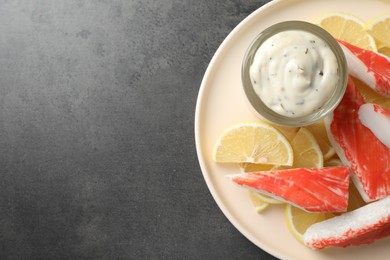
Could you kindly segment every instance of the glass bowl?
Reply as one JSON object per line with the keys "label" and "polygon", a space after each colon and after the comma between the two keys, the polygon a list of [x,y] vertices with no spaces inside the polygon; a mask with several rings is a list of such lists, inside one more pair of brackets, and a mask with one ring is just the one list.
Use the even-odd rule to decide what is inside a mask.
{"label": "glass bowl", "polygon": [[[260,117],[278,125],[293,126],[301,126],[308,125],[322,119],[327,115],[334,110],[341,100],[345,92],[347,84],[348,78],[347,63],[343,51],[337,42],[330,34],[320,27],[310,23],[302,21],[287,21],[272,25],[260,33],[251,43],[245,54],[242,66],[242,82],[244,90],[249,102]],[[292,117],[280,114],[271,109],[263,102],[254,89],[250,76],[250,69],[257,51],[260,46],[268,39],[272,36],[278,33],[291,30],[295,30],[307,32],[313,34],[323,40],[334,54],[338,65],[338,82],[331,95],[324,104],[321,105],[321,108],[303,116]],[[268,97],[262,97],[263,99]]]}

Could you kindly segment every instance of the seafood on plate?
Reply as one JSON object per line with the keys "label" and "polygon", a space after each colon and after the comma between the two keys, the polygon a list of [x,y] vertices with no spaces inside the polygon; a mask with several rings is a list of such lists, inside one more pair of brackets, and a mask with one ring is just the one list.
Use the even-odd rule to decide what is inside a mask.
{"label": "seafood on plate", "polygon": [[371,130],[364,126],[359,118],[359,109],[364,104],[364,100],[350,76],[346,91],[344,96],[337,108],[325,119],[325,123],[330,141],[338,155],[345,165],[349,166],[352,171],[352,180],[359,191],[363,199],[367,202],[374,201],[385,197],[390,196],[390,151],[375,135]]}
{"label": "seafood on plate", "polygon": [[349,74],[361,80],[362,81],[379,94],[390,98],[390,58],[386,57],[386,56],[373,51],[363,49],[353,45],[341,40],[337,40],[342,48],[346,58],[348,65],[348,70]]}
{"label": "seafood on plate", "polygon": [[242,186],[259,192],[289,203],[306,211],[311,212],[344,212],[347,210],[348,198],[348,192],[350,169],[344,165],[339,167],[317,168],[296,168],[284,170],[274,170],[268,171],[250,172],[239,174],[227,175],[233,182]]}
{"label": "seafood on plate", "polygon": [[314,224],[307,229],[303,236],[305,245],[314,249],[321,249],[332,246],[343,247],[354,246],[371,243],[378,239],[383,238],[390,235],[390,197],[388,197],[366,205],[353,211],[348,212],[330,219]]}
{"label": "seafood on plate", "polygon": [[366,103],[360,106],[359,111],[359,118],[363,125],[370,129],[379,140],[390,150],[390,110],[387,109],[377,104]]}

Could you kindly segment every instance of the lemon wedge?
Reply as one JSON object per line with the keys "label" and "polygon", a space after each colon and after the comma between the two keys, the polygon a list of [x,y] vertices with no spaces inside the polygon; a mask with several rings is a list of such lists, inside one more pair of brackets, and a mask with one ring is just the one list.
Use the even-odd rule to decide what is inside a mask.
{"label": "lemon wedge", "polygon": [[386,47],[390,48],[390,14],[386,14],[375,18],[365,24],[364,29],[369,33],[378,41]]}
{"label": "lemon wedge", "polygon": [[277,165],[284,165],[291,166],[293,163],[293,151],[289,142],[280,132],[270,125],[263,123],[241,123],[228,128],[221,135],[214,148],[213,156],[213,160],[217,162],[245,163],[255,163]]}
{"label": "lemon wedge", "polygon": [[378,94],[371,88],[361,81],[355,78],[353,79],[355,83],[355,84],[359,91],[362,95],[366,103],[375,103],[380,105],[388,109],[390,109],[390,99]]}
{"label": "lemon wedge", "polygon": [[335,151],[330,142],[328,138],[327,133],[323,119],[313,124],[306,126],[306,130],[307,128],[313,135],[317,141],[320,148],[322,152],[324,161],[326,161],[333,157],[335,155]]}
{"label": "lemon wedge", "polygon": [[390,47],[384,46],[380,46],[382,47],[378,48],[378,52],[388,57],[390,57]]}
{"label": "lemon wedge", "polygon": [[368,50],[377,51],[376,43],[374,39],[365,29],[365,22],[359,18],[350,14],[338,12],[332,12],[319,16],[312,21],[330,33],[334,38],[342,40],[354,45]]}
{"label": "lemon wedge", "polygon": [[260,194],[254,191],[249,191],[249,194],[252,202],[257,213],[261,213],[262,212],[267,208],[268,208],[269,204],[261,199],[258,195]]}
{"label": "lemon wedge", "polygon": [[287,204],[284,211],[286,223],[287,223],[288,229],[293,236],[299,241],[303,244],[303,235],[307,228],[315,223],[323,221],[330,218],[334,217],[335,215],[331,213],[310,213],[293,206],[291,204]]}
{"label": "lemon wedge", "polygon": [[331,167],[342,166],[344,165],[340,159],[338,158],[331,158],[331,159],[325,162],[324,165],[326,167]]}
{"label": "lemon wedge", "polygon": [[293,149],[294,156],[294,160],[293,167],[296,168],[319,168],[323,167],[323,156],[320,148],[315,138],[310,131],[304,128],[300,128],[300,129],[294,138],[291,142],[291,145]]}

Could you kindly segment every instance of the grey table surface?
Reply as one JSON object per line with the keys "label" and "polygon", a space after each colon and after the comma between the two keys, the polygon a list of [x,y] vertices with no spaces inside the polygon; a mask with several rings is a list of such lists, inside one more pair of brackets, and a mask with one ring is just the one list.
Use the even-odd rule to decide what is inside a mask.
{"label": "grey table surface", "polygon": [[0,163],[0,259],[276,259],[254,245],[233,227],[215,203],[203,179],[197,159],[194,138],[194,115],[197,96],[203,75],[215,51],[231,30],[244,18],[268,1],[204,0],[1,0],[0,5]]}

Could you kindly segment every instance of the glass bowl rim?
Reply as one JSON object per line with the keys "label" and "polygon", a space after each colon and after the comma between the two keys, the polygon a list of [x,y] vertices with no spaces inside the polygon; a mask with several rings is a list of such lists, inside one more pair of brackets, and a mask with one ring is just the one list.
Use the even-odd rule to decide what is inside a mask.
{"label": "glass bowl rim", "polygon": [[[325,30],[318,26],[308,22],[295,20],[294,20],[277,23],[265,29],[256,36],[247,49],[242,63],[241,74],[241,78],[244,91],[249,102],[257,114],[269,121],[278,125],[293,126],[302,126],[310,124],[322,119],[334,110],[340,102],[345,92],[348,80],[348,74],[346,58],[340,46],[335,38]],[[254,91],[249,74],[249,69],[255,54],[257,50],[266,39],[280,32],[287,31],[290,30],[296,30],[305,31],[313,34],[325,41],[331,49],[335,55],[337,60],[339,73],[339,79],[338,84],[328,101],[323,105],[321,109],[305,116],[297,117],[289,117],[278,114],[265,105]]]}

